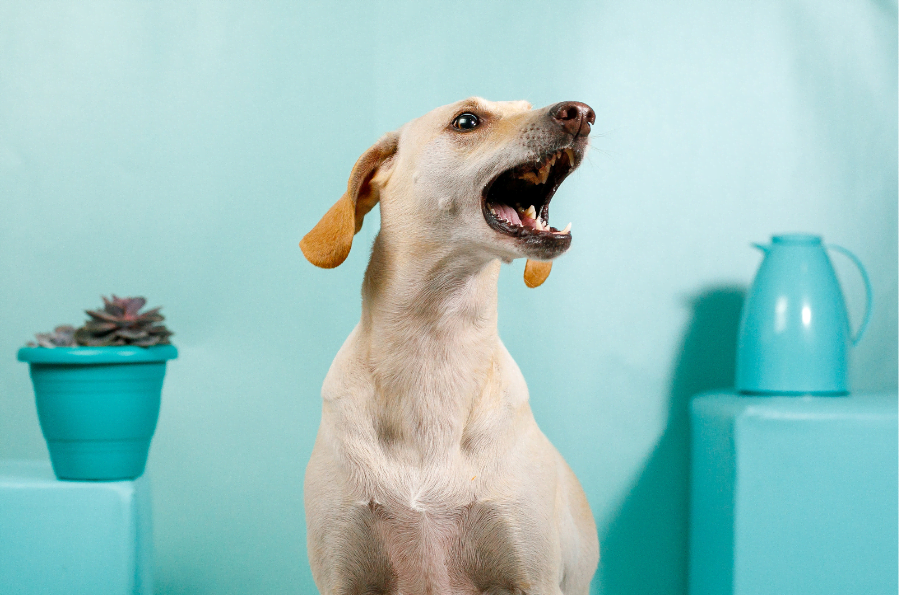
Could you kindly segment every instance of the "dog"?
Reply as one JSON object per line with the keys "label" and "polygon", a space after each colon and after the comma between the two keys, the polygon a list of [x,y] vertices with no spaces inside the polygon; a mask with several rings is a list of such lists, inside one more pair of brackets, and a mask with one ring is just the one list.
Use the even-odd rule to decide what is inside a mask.
{"label": "dog", "polygon": [[544,595],[586,595],[600,556],[596,527],[587,499],[573,472],[537,426],[528,403],[529,395],[522,373],[497,335],[497,282],[501,263],[525,257],[525,284],[534,288],[546,280],[552,261],[571,245],[570,225],[561,230],[549,225],[549,202],[561,182],[582,162],[595,116],[589,105],[568,101],[535,110],[525,101],[492,102],[476,97],[438,108],[382,137],[358,159],[350,175],[346,192],[299,244],[308,261],[322,268],[334,268],[345,260],[367,213],[380,202],[381,224],[363,281],[361,320],[340,349],[323,382],[322,420],[305,476],[304,493],[309,558],[315,583],[323,595],[527,594]]}

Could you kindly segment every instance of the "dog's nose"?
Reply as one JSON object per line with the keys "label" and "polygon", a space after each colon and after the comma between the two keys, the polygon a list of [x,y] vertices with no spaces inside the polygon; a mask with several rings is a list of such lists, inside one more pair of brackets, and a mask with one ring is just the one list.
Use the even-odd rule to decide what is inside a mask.
{"label": "dog's nose", "polygon": [[549,113],[550,117],[562,127],[565,131],[574,136],[585,136],[589,135],[591,128],[589,126],[595,122],[595,112],[587,105],[583,103],[570,101],[556,104],[550,109]]}

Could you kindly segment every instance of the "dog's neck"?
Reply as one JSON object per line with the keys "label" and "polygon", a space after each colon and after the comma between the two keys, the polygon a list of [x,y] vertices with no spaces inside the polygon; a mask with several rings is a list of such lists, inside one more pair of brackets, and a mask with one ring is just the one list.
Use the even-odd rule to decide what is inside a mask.
{"label": "dog's neck", "polygon": [[427,243],[401,242],[406,252],[398,252],[383,229],[374,244],[362,291],[363,300],[360,338],[368,348],[367,357],[375,387],[376,399],[374,413],[380,441],[410,447],[426,458],[444,453],[460,440],[473,408],[490,383],[499,345],[497,326],[497,284],[500,262],[472,251],[443,249]]}

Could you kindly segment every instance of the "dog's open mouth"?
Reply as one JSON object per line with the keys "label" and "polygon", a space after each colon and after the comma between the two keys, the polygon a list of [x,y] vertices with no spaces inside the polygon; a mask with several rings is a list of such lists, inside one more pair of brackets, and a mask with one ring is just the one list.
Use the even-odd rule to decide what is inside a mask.
{"label": "dog's open mouth", "polygon": [[571,239],[570,224],[561,230],[549,225],[549,204],[560,184],[575,167],[580,156],[575,148],[564,148],[548,154],[538,161],[525,163],[504,171],[486,186],[483,196],[484,217],[490,227],[502,233],[519,238],[530,244],[536,244],[553,252],[561,252],[569,247]]}

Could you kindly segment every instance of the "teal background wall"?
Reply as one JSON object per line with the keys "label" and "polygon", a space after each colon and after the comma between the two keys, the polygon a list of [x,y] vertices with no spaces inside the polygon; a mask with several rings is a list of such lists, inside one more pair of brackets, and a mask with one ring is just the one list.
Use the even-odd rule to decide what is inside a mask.
{"label": "teal background wall", "polygon": [[[331,360],[360,315],[359,287],[379,218],[369,217],[346,264],[333,271],[317,270],[304,260],[296,244],[341,193],[354,160],[384,132],[439,105],[475,94],[491,99],[527,99],[538,106],[569,99],[587,102],[598,112],[590,157],[553,200],[554,222],[573,222],[574,244],[543,287],[529,291],[521,281],[522,262],[504,268],[500,281],[500,334],[526,375],[537,420],[578,474],[590,498],[604,550],[594,591],[612,594],[685,593],[687,532],[687,401],[696,392],[731,384],[736,326],[742,299],[761,258],[748,244],[782,231],[813,231],[856,252],[869,268],[876,297],[871,329],[852,355],[851,380],[856,390],[896,389],[897,377],[897,13],[896,2],[451,2],[43,2],[6,0],[0,8],[0,355],[0,459],[47,459],[26,368],[14,353],[35,332],[83,320],[82,309],[100,305],[100,294],[145,295],[166,314],[182,356],[169,366],[160,420],[148,463],[154,494],[157,593],[163,594],[314,593],[305,553],[302,478],[320,416],[319,389]],[[834,256],[854,322],[860,320],[864,292],[850,265]],[[534,317],[547,332],[532,332]]]}

